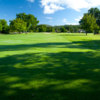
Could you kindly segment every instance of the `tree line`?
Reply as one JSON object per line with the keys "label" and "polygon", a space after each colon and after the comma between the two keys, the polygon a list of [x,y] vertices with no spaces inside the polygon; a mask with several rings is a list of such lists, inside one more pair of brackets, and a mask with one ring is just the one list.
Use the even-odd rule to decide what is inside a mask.
{"label": "tree line", "polygon": [[55,32],[59,33],[64,32],[71,33],[86,32],[86,34],[89,33],[94,32],[95,34],[99,33],[100,27],[100,10],[97,8],[93,8],[89,9],[87,13],[85,13],[80,21],[79,20],[80,25],[69,25],[53,26],[43,24],[39,25],[39,21],[34,15],[30,14],[22,13],[16,14],[16,18],[13,20],[8,21],[11,23],[8,25],[6,20],[4,19],[0,19],[0,33],[6,34],[13,33],[21,33],[36,32]]}
{"label": "tree line", "polygon": [[21,33],[36,32],[55,32],[59,33],[64,32],[71,32],[73,33],[78,32],[78,31],[80,27],[79,25],[66,25],[58,26],[54,26],[43,24],[39,25],[39,22],[35,16],[31,14],[28,14],[28,15],[24,13],[21,13],[17,14],[15,19],[13,20],[8,21],[11,23],[8,25],[6,20],[4,19],[0,19],[0,33],[6,34],[13,33]]}
{"label": "tree line", "polygon": [[80,23],[82,30],[83,28],[86,32],[87,35],[87,33],[91,33],[98,34],[100,30],[100,10],[97,8],[93,8],[89,9],[87,13],[85,13],[83,17],[80,21],[79,23]]}

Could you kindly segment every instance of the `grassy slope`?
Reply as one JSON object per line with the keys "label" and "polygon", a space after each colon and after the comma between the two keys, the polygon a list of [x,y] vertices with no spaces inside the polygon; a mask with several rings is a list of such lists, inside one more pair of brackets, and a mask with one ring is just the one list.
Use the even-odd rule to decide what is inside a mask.
{"label": "grassy slope", "polygon": [[0,100],[100,100],[100,51],[100,36],[94,36],[92,35],[86,36],[78,34],[77,35],[71,34],[26,34],[22,35],[0,35]]}

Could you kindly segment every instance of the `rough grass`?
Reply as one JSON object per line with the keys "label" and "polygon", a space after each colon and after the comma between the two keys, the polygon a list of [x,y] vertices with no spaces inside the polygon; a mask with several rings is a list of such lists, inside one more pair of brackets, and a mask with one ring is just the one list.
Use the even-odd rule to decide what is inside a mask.
{"label": "rough grass", "polygon": [[34,34],[12,35],[0,35],[0,100],[100,100],[100,36],[95,36],[91,34],[87,36],[83,34],[42,34],[36,33],[38,34]]}

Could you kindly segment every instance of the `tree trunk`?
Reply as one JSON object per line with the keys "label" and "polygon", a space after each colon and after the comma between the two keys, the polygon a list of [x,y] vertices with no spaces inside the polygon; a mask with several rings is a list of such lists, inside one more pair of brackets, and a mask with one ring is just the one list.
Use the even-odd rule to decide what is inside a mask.
{"label": "tree trunk", "polygon": [[86,37],[88,33],[86,31]]}

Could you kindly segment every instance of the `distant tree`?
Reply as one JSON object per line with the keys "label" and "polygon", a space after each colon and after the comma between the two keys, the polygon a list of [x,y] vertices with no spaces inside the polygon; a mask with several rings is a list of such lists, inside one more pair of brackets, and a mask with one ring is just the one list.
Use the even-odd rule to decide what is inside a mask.
{"label": "distant tree", "polygon": [[6,20],[4,19],[0,19],[0,23],[2,28],[1,27],[1,32],[5,34],[9,33],[9,27]]}
{"label": "distant tree", "polygon": [[60,28],[63,26],[54,26],[55,32],[60,33],[61,32]]}
{"label": "distant tree", "polygon": [[47,25],[38,25],[37,28],[39,32],[46,32],[47,27],[45,26]]}
{"label": "distant tree", "polygon": [[28,30],[34,30],[37,25],[39,22],[36,17],[32,16],[34,15],[29,14],[28,16],[27,14],[27,24]]}
{"label": "distant tree", "polygon": [[9,34],[10,28],[9,26],[6,26],[4,32],[4,34]]}
{"label": "distant tree", "polygon": [[2,30],[2,24],[0,22],[0,33]]}
{"label": "distant tree", "polygon": [[47,26],[46,29],[47,32],[52,32],[52,27],[51,26]]}
{"label": "distant tree", "polygon": [[69,32],[73,33],[74,31],[74,29],[72,25],[70,25],[69,28]]}
{"label": "distant tree", "polygon": [[35,30],[37,25],[39,22],[35,16],[31,14],[28,14],[28,15],[25,13],[20,13],[16,15],[16,18],[20,18],[21,19],[25,22],[26,22],[27,26],[27,30],[28,32],[33,31],[37,31]]}
{"label": "distant tree", "polygon": [[98,33],[99,33],[100,27],[100,10],[97,8],[92,8],[88,10],[88,14],[89,14],[93,15],[96,19],[96,22],[99,27]]}
{"label": "distant tree", "polygon": [[52,32],[55,32],[55,28],[53,26],[52,28]]}
{"label": "distant tree", "polygon": [[96,20],[94,16],[90,14],[85,14],[81,20],[80,19],[80,24],[82,28],[86,31],[86,36],[88,32],[93,32],[93,31],[98,29],[98,24],[97,26]]}
{"label": "distant tree", "polygon": [[68,31],[66,32],[77,33],[80,28],[80,25],[66,25],[62,26],[58,26],[61,27],[63,27]]}
{"label": "distant tree", "polygon": [[60,29],[61,31],[62,32],[66,32],[67,31],[63,25]]}
{"label": "distant tree", "polygon": [[22,19],[18,18],[16,19],[15,19],[11,21],[10,22],[10,30],[13,32],[19,32],[20,33],[26,31],[26,21],[25,23]]}
{"label": "distant tree", "polygon": [[62,31],[62,27],[63,27],[63,31],[66,30],[65,32],[77,33],[80,28],[80,25],[62,25],[60,26],[54,26],[56,30],[61,32]]}

